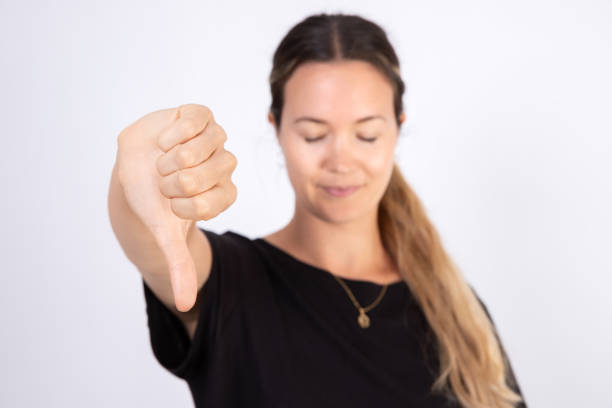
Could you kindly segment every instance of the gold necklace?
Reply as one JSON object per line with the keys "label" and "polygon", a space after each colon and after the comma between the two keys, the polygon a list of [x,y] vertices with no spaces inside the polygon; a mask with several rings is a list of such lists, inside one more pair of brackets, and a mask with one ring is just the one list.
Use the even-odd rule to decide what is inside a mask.
{"label": "gold necklace", "polygon": [[385,284],[382,289],[376,300],[371,304],[365,308],[360,305],[351,291],[342,279],[333,274],[332,275],[343,287],[347,293],[355,307],[359,310],[359,315],[357,319],[359,325],[363,328],[368,328],[370,325],[370,319],[366,312],[369,311],[378,304],[384,295],[386,291],[388,284]]}

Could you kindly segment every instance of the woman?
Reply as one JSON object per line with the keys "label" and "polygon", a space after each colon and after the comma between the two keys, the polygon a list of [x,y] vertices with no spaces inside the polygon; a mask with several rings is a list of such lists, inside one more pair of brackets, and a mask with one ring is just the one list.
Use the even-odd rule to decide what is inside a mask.
{"label": "woman", "polygon": [[248,407],[507,407],[526,406],[497,332],[485,306],[446,253],[417,196],[403,178],[393,158],[404,114],[401,100],[404,90],[397,57],[381,27],[359,16],[318,14],[305,19],[290,30],[274,54],[270,83],[272,99],[269,115],[285,158],[288,175],[295,192],[295,214],[287,226],[267,236],[251,239],[230,230],[220,234],[195,226],[195,221],[214,217],[235,202],[236,191],[230,177],[238,161],[223,146],[227,136],[206,106],[193,105],[153,112],[123,130],[118,139],[118,156],[111,182],[109,206],[113,228],[128,257],[142,273],[152,347],[157,360],[172,373],[188,382],[197,407]]}

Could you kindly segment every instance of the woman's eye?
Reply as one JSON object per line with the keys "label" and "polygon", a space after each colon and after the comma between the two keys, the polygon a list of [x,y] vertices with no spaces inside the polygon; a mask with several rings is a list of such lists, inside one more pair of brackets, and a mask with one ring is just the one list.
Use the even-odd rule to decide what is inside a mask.
{"label": "woman's eye", "polygon": [[[366,142],[371,143],[375,142],[377,139],[377,137],[367,137],[359,136],[359,139]],[[324,134],[314,138],[305,138],[306,142],[310,143],[318,141],[325,137],[325,134]]]}
{"label": "woman's eye", "polygon": [[372,137],[368,138],[360,136],[359,135],[360,140],[365,141],[371,143],[372,143],[377,140],[377,137]]}
{"label": "woman's eye", "polygon": [[315,138],[305,138],[306,141],[310,143],[313,142],[317,141],[323,138],[326,135],[323,135],[319,136]]}

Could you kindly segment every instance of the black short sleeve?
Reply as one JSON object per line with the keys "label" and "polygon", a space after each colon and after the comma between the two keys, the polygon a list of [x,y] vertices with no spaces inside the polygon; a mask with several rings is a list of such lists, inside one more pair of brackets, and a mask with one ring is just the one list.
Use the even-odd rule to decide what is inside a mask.
{"label": "black short sleeve", "polygon": [[211,246],[212,260],[210,275],[198,294],[199,313],[193,341],[189,339],[188,333],[179,318],[170,311],[156,296],[143,279],[143,284],[151,347],[155,357],[162,366],[178,377],[187,380],[206,368],[209,357],[214,351],[216,342],[220,335],[224,320],[231,314],[239,299],[240,273],[241,266],[231,254],[238,252],[233,248],[235,244],[228,234],[220,234],[198,227],[208,238]]}

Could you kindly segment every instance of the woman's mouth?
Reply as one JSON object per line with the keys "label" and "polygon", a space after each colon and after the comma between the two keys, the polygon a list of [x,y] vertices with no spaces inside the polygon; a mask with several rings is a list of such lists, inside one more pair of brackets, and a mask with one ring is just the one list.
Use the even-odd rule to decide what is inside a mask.
{"label": "woman's mouth", "polygon": [[329,194],[335,197],[345,197],[350,195],[357,190],[360,186],[348,186],[344,187],[338,186],[322,186],[323,189]]}

